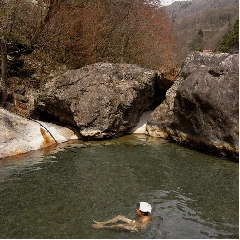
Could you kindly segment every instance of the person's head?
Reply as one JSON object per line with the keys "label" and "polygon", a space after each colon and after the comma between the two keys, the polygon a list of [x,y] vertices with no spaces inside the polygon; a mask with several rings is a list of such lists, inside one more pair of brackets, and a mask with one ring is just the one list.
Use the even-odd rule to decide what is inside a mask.
{"label": "person's head", "polygon": [[149,216],[151,212],[152,208],[150,204],[146,202],[140,202],[137,204],[136,213],[137,215],[142,216]]}

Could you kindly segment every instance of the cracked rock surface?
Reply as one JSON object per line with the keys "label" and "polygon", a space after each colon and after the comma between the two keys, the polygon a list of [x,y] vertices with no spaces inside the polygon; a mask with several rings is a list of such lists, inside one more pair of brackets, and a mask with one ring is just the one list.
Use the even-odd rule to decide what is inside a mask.
{"label": "cracked rock surface", "polygon": [[142,68],[136,65],[127,64],[97,63],[75,70],[68,71],[59,77],[47,84],[37,102],[38,112],[40,116],[46,114],[58,120],[61,124],[65,124],[73,126],[78,130],[79,138],[88,139],[93,139],[112,138],[120,136],[127,132],[131,128],[137,125],[143,112],[153,109],[157,104],[157,72]]}
{"label": "cracked rock surface", "polygon": [[239,54],[205,54],[197,52],[190,54],[186,59],[180,73],[180,77],[167,92],[165,101],[155,109],[147,123],[147,130],[149,135],[159,137],[175,140],[175,141],[206,150],[234,157],[238,157],[239,150],[238,146],[239,142],[239,66],[238,62],[239,60]]}

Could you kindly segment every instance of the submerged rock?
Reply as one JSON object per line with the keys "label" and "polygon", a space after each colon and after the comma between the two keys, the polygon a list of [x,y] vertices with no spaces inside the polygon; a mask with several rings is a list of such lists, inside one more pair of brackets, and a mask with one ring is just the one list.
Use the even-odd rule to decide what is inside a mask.
{"label": "submerged rock", "polygon": [[180,74],[180,79],[167,91],[166,98],[162,104],[155,109],[147,123],[147,131],[149,135],[169,139],[202,149],[233,157],[238,157],[239,149],[239,90],[239,68],[238,64],[239,58],[239,54],[213,54],[191,53],[185,61]]}
{"label": "submerged rock", "polygon": [[53,124],[39,121],[37,122],[20,116],[12,113],[0,107],[0,158],[16,155],[39,149],[58,143],[66,142],[70,139],[75,139],[76,137],[73,132],[73,131],[67,128],[58,126]]}
{"label": "submerged rock", "polygon": [[143,112],[154,108],[157,104],[157,72],[142,68],[136,65],[126,64],[97,63],[86,66],[80,69],[68,71],[59,77],[50,82],[46,85],[42,95],[38,100],[37,105],[39,117],[47,116],[49,120],[53,119],[63,124],[71,125],[78,129],[81,138],[92,139],[112,138],[121,136],[131,128],[137,125]]}

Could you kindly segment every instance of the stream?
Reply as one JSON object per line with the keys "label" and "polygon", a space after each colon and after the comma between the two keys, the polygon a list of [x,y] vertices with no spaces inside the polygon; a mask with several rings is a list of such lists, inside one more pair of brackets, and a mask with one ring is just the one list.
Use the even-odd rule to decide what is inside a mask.
{"label": "stream", "polygon": [[[139,134],[125,136],[117,139],[94,142],[73,141],[14,157],[0,159],[0,238],[76,238],[102,238],[107,239],[125,238],[129,239],[156,238],[175,238],[179,239],[194,238],[239,238],[239,172],[238,163],[230,159],[221,157],[182,146],[168,141]],[[96,229],[92,227],[93,219],[97,221],[104,221],[120,214],[134,220],[136,204],[140,201],[149,202],[152,206],[151,222],[147,229],[139,232],[133,232],[105,229]]]}

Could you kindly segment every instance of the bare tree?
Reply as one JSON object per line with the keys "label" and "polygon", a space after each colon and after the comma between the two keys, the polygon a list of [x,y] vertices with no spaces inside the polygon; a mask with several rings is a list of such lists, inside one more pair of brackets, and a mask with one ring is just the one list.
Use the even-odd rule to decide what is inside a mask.
{"label": "bare tree", "polygon": [[92,0],[94,1],[85,2],[84,7],[79,10],[79,15],[74,16],[74,19],[67,18],[69,22],[75,21],[78,17],[78,28],[71,28],[75,31],[70,31],[71,39],[71,45],[67,46],[69,52],[81,57],[83,64],[89,64],[97,61],[120,62],[140,64],[141,66],[158,69],[163,62],[172,55],[172,51],[174,43],[172,35],[171,22],[164,9],[155,4],[150,4],[145,0],[134,0],[130,1],[124,0]]}
{"label": "bare tree", "polygon": [[[171,29],[171,22],[166,13],[164,8],[159,6],[159,1],[143,0],[93,0],[89,1],[83,0],[39,0],[34,2],[26,0],[8,0],[8,9],[3,9],[11,12],[8,15],[10,20],[7,29],[4,33],[9,34],[16,39],[29,45],[34,46],[35,52],[35,56],[42,59],[43,65],[49,65],[50,61],[67,64],[70,68],[78,68],[99,61],[134,63],[145,67],[158,69],[161,65],[169,56],[173,56],[172,51],[174,44]],[[9,3],[17,3],[17,9],[15,5]]]}
{"label": "bare tree", "polygon": [[31,40],[30,45],[34,45],[36,42],[39,36],[42,32],[46,26],[50,21],[52,17],[56,14],[59,9],[60,6],[63,1],[61,0],[49,0],[47,4],[45,2],[46,7],[46,11],[45,16],[43,16],[38,27],[37,28]]}

